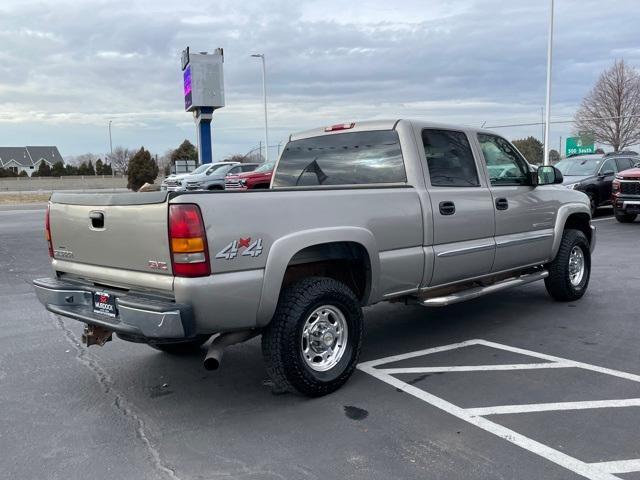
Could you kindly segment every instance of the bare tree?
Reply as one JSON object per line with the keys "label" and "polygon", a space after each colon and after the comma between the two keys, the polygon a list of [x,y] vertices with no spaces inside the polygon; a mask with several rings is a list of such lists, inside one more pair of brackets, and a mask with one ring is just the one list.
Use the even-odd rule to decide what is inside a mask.
{"label": "bare tree", "polygon": [[131,158],[135,152],[120,146],[118,146],[113,149],[113,153],[106,156],[114,171],[121,174],[126,175],[128,171],[129,162]]}
{"label": "bare tree", "polygon": [[612,146],[615,152],[640,142],[640,73],[635,69],[625,64],[624,60],[616,60],[611,68],[602,73],[596,84],[589,94],[584,98],[575,117],[575,123],[578,131],[591,133],[597,142]]}

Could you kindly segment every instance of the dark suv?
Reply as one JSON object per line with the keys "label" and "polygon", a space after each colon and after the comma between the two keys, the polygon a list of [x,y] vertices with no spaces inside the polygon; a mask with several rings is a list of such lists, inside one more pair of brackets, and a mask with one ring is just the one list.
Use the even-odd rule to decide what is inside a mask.
{"label": "dark suv", "polygon": [[617,173],[632,167],[640,158],[636,152],[625,151],[602,154],[594,154],[575,156],[564,159],[555,165],[562,173],[564,178],[563,185],[567,188],[583,191],[590,199],[592,215],[594,215],[598,207],[611,204],[612,183]]}

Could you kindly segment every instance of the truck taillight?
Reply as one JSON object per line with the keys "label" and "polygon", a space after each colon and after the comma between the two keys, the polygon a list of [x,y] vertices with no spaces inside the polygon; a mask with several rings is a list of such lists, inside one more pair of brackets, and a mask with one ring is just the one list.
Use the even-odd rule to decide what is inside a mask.
{"label": "truck taillight", "polygon": [[169,206],[169,238],[173,272],[175,276],[184,277],[192,277],[207,276],[211,273],[205,229],[201,214],[198,206],[194,204],[175,204]]}
{"label": "truck taillight", "polygon": [[51,233],[50,224],[50,204],[47,205],[45,216],[45,238],[47,242],[48,246],[48,252],[50,257],[54,259],[54,253],[53,249]]}

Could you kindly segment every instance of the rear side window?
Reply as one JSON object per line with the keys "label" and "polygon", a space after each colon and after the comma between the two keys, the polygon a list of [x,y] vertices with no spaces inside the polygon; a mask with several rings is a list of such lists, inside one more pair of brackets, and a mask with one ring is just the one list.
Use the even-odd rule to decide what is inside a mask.
{"label": "rear side window", "polygon": [[616,159],[618,166],[618,171],[622,171],[628,169],[633,168],[633,161],[629,158],[619,158],[617,159]]}
{"label": "rear side window", "polygon": [[406,174],[397,131],[387,130],[336,134],[297,140],[288,143],[280,158],[273,182],[273,188],[281,187],[334,185],[380,184],[406,182]]}
{"label": "rear side window", "polygon": [[479,186],[477,170],[471,148],[466,135],[462,132],[447,130],[426,129],[421,133],[430,177],[431,185],[435,187],[468,187]]}

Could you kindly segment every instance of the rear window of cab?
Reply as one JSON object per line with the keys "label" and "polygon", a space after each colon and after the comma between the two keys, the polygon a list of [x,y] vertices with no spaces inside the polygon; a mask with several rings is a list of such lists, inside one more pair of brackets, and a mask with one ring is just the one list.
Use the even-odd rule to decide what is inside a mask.
{"label": "rear window of cab", "polygon": [[354,132],[327,135],[297,140],[288,143],[280,158],[272,186],[274,188],[324,185],[329,186],[344,185],[406,183],[406,173],[397,132],[393,130]]}

